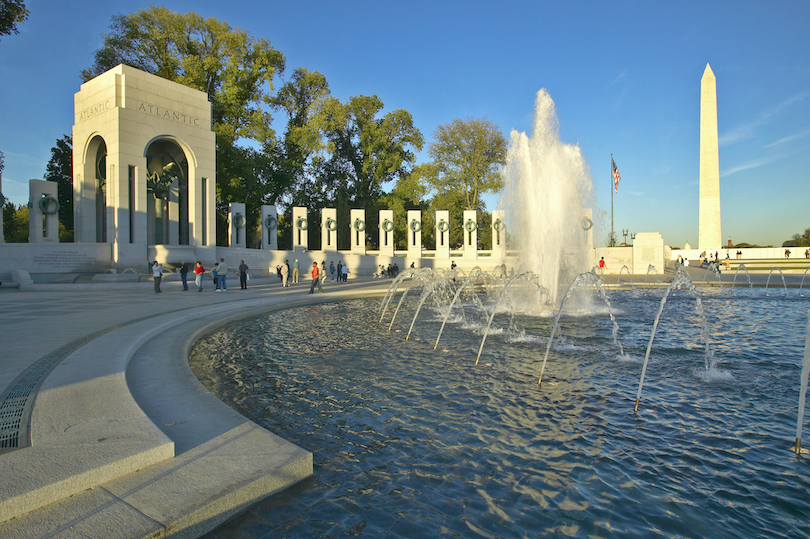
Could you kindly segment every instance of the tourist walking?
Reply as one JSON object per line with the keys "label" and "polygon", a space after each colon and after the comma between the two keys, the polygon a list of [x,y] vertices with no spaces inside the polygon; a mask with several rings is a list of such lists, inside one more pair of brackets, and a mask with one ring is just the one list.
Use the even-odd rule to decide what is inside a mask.
{"label": "tourist walking", "polygon": [[317,262],[313,262],[312,273],[312,277],[311,288],[309,294],[313,294],[316,285],[321,293],[324,292],[319,281],[319,271],[318,267]]}
{"label": "tourist walking", "polygon": [[154,282],[154,293],[161,293],[160,285],[162,278],[162,274],[164,269],[162,265],[157,262],[159,261],[155,261],[152,265],[152,270]]}
{"label": "tourist walking", "polygon": [[247,289],[248,272],[249,268],[242,259],[238,268],[240,280],[241,289]]}
{"label": "tourist walking", "polygon": [[188,268],[187,264],[183,261],[180,266],[179,271],[180,276],[184,291],[188,291],[187,277],[188,275]]}
{"label": "tourist walking", "polygon": [[320,270],[320,280],[321,282],[325,282],[326,276],[326,272],[325,261],[322,261],[322,262]]}
{"label": "tourist walking", "polygon": [[212,269],[213,280],[215,287],[215,292],[220,291],[219,268],[219,263],[215,262],[214,266]]}
{"label": "tourist walking", "polygon": [[197,260],[195,270],[195,283],[198,287],[198,291],[201,292],[202,290],[202,283],[203,275],[205,271],[200,261]]}
{"label": "tourist walking", "polygon": [[220,280],[220,284],[223,291],[226,291],[227,289],[226,279],[228,270],[228,266],[224,260],[225,259],[221,257],[218,269],[218,273]]}
{"label": "tourist walking", "polygon": [[285,263],[281,265],[280,272],[282,284],[282,287],[286,287],[289,286],[287,282],[288,280],[289,272],[289,268],[285,260]]}
{"label": "tourist walking", "polygon": [[293,266],[292,281],[295,284],[299,283],[299,270],[300,268],[298,259],[295,259]]}
{"label": "tourist walking", "polygon": [[290,286],[290,278],[291,272],[290,265],[288,260],[284,260],[284,265],[286,268],[288,277],[287,278],[286,282],[288,287]]}
{"label": "tourist walking", "polygon": [[330,269],[331,281],[334,282],[335,280],[335,274],[336,270],[333,261],[330,261]]}

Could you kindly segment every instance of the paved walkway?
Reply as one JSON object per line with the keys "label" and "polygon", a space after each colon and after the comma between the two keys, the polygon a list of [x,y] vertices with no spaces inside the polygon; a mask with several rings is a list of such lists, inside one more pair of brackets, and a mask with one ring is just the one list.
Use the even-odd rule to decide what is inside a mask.
{"label": "paved walkway", "polygon": [[205,292],[183,291],[180,282],[164,282],[161,295],[153,292],[153,283],[62,285],[37,285],[31,291],[0,290],[0,483],[0,537],[122,537],[199,536],[259,500],[312,474],[312,455],[261,428],[227,407],[202,387],[187,365],[188,350],[199,336],[232,319],[272,309],[384,294],[391,280],[360,279],[341,284],[326,282],[323,294],[309,295],[309,281],[282,290],[275,276],[241,290],[236,280],[226,292],[214,292],[209,281]]}

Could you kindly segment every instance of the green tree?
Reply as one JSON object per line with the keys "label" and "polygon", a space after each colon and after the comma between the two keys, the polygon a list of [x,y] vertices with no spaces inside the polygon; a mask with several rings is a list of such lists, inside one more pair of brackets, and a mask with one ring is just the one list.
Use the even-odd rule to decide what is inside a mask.
{"label": "green tree", "polygon": [[28,206],[24,204],[17,206],[10,202],[6,202],[3,211],[3,230],[6,243],[27,243],[29,234],[29,211]]}
{"label": "green tree", "polygon": [[810,246],[810,228],[806,228],[803,234],[794,234],[791,239],[784,242],[782,244],[783,247],[791,247]]}
{"label": "green tree", "polygon": [[25,5],[24,1],[20,0],[0,0],[0,36],[14,34],[18,34],[17,24],[23,22],[27,19],[29,12]]}
{"label": "green tree", "polygon": [[436,168],[436,174],[430,179],[432,188],[439,194],[454,192],[462,193],[464,209],[479,209],[480,196],[486,193],[499,191],[502,187],[501,167],[505,164],[507,143],[499,127],[486,118],[469,118],[465,120],[454,119],[450,124],[439,126],[434,134],[434,141],[428,146],[428,152]]}
{"label": "green tree", "polygon": [[161,6],[152,6],[130,14],[113,16],[110,34],[103,34],[103,45],[95,54],[95,61],[92,67],[82,72],[82,77],[86,81],[122,63],[199,90],[206,92],[212,104],[214,132],[229,143],[243,137],[264,143],[272,137],[271,118],[265,109],[270,101],[274,75],[284,71],[285,61],[283,54],[272,47],[268,40],[252,38],[245,30],[230,27],[226,22],[213,18],[205,18],[195,13],[178,13]]}
{"label": "green tree", "polygon": [[[316,163],[321,193],[335,201],[340,211],[342,205],[366,208],[367,212],[367,238],[373,247],[378,241],[377,212],[385,183],[393,181],[409,173],[415,158],[414,150],[420,151],[424,143],[423,134],[414,126],[411,114],[401,108],[378,118],[384,104],[377,96],[359,96],[353,97],[345,104],[334,98],[326,99],[317,119],[327,142],[326,157]],[[343,238],[349,238],[339,234],[339,247]]]}
{"label": "green tree", "polygon": [[60,237],[61,242],[73,242],[74,221],[73,216],[73,192],[72,169],[72,137],[64,134],[61,139],[57,139],[56,144],[51,150],[52,156],[48,163],[44,177],[45,181],[52,181],[57,183],[59,207]]}
{"label": "green tree", "polygon": [[249,240],[260,210],[254,204],[271,202],[289,187],[274,189],[285,177],[257,152],[239,144],[244,140],[252,140],[268,150],[268,156],[272,159],[276,145],[270,110],[274,76],[283,72],[285,65],[284,55],[272,47],[267,39],[255,39],[245,31],[214,18],[205,18],[195,13],[178,13],[163,7],[151,6],[136,13],[113,16],[109,34],[104,34],[103,46],[96,52],[94,65],[81,73],[84,80],[88,80],[122,63],[207,93],[212,106],[212,129],[216,133],[217,177],[217,240],[220,245],[227,244],[227,229],[225,225],[225,211],[229,202],[245,202],[250,208],[246,217],[251,225]]}

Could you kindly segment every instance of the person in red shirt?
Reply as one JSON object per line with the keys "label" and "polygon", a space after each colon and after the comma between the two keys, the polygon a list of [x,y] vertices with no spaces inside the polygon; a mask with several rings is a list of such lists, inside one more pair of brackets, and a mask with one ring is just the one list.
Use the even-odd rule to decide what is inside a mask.
{"label": "person in red shirt", "polygon": [[200,261],[197,261],[195,271],[196,277],[195,282],[198,287],[198,291],[202,292],[202,276],[205,271]]}
{"label": "person in red shirt", "polygon": [[599,267],[600,275],[604,276],[604,272],[606,268],[606,264],[603,256],[600,260],[599,263]]}
{"label": "person in red shirt", "polygon": [[313,262],[312,273],[312,279],[311,288],[309,294],[313,294],[316,285],[321,293],[324,292],[320,283],[319,276],[319,270],[317,262]]}

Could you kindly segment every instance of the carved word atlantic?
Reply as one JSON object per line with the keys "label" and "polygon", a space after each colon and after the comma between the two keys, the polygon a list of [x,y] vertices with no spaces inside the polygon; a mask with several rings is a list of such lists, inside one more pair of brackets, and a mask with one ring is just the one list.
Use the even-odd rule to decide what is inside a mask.
{"label": "carved word atlantic", "polygon": [[139,111],[144,112],[148,114],[157,116],[197,127],[201,127],[201,122],[200,118],[192,116],[161,107],[145,103],[141,103],[138,108]]}
{"label": "carved word atlantic", "polygon": [[81,111],[78,116],[78,122],[81,122],[110,109],[112,105],[110,99],[109,99]]}

